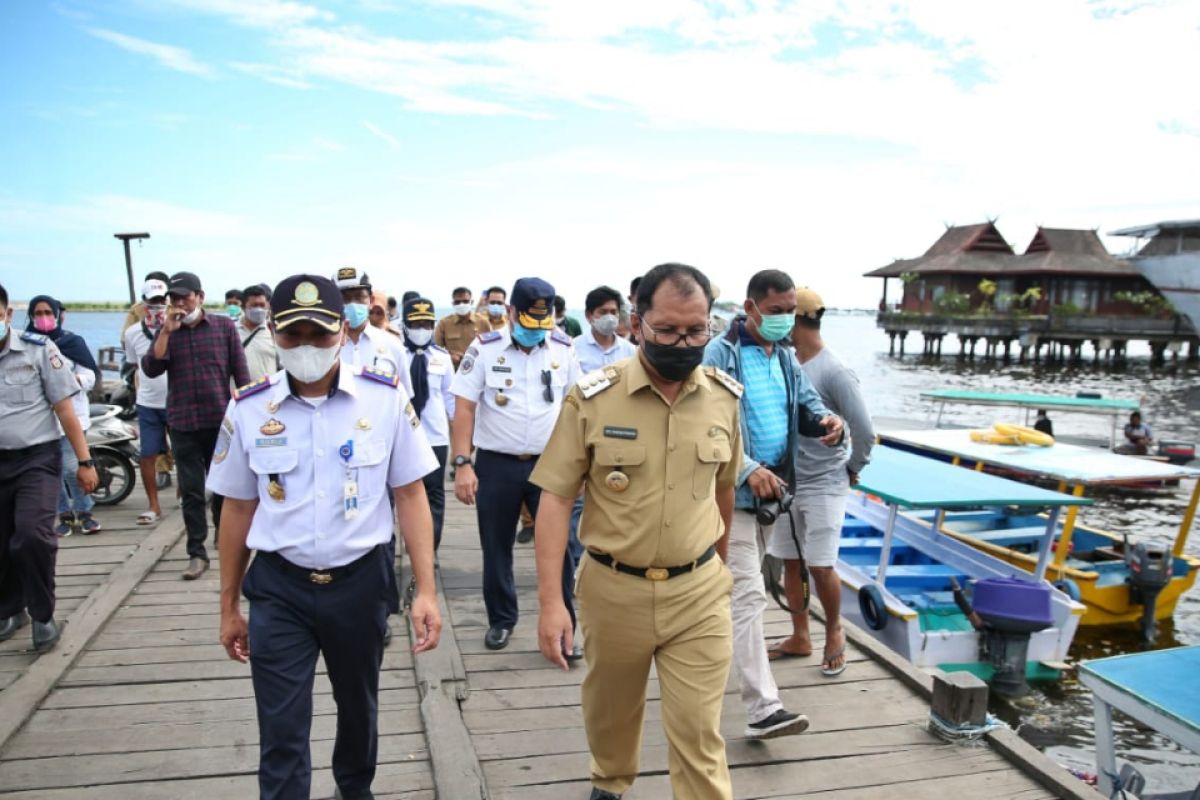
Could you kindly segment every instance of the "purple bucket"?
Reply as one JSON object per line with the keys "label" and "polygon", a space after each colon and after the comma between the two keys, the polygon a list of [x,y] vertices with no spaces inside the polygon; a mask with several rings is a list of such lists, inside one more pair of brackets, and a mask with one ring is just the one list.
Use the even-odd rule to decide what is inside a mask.
{"label": "purple bucket", "polygon": [[1001,631],[1016,633],[1027,633],[1046,629],[1053,625],[1051,606],[1052,589],[1043,582],[1036,583],[1014,577],[981,579],[975,583],[973,599],[974,611],[990,626]]}

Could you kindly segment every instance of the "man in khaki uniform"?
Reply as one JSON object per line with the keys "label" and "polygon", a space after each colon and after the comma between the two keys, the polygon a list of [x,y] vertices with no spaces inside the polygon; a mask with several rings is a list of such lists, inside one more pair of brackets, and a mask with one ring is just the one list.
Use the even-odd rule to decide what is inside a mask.
{"label": "man in khaki uniform", "polygon": [[692,267],[668,263],[650,270],[639,285],[635,323],[641,343],[637,354],[584,376],[567,395],[553,434],[530,480],[544,489],[538,515],[536,544],[540,603],[539,645],[545,657],[564,668],[573,645],[571,618],[563,602],[560,581],[570,510],[582,483],[586,499],[578,536],[588,553],[579,567],[575,593],[588,668],[582,689],[582,706],[592,760],[592,800],[615,800],[637,776],[647,681],[652,663],[657,667],[674,796],[691,800],[730,800],[732,793],[724,742],[719,730],[722,700],[731,661],[730,573],[723,562],[742,450],[738,405],[741,386],[716,368],[701,368],[712,296],[708,279]]}
{"label": "man in khaki uniform", "polygon": [[452,313],[444,317],[438,322],[434,332],[434,342],[449,352],[456,371],[465,352],[477,335],[489,331],[491,327],[480,320],[473,309],[471,290],[465,287],[458,287],[452,291]]}

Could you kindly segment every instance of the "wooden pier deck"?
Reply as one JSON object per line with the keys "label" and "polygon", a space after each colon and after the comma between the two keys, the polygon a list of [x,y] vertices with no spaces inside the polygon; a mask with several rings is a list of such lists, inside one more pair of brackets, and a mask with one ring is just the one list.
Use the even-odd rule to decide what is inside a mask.
{"label": "wooden pier deck", "polygon": [[[217,563],[201,580],[185,584],[177,577],[185,562],[180,515],[173,511],[153,530],[137,529],[131,521],[144,502],[138,492],[123,506],[101,512],[105,533],[64,540],[60,561],[61,610],[70,623],[60,647],[40,659],[31,654],[24,630],[0,651],[0,800],[251,797],[256,794],[257,732],[248,667],[228,660],[217,640]],[[440,561],[447,626],[442,648],[413,662],[406,626],[394,618],[395,641],[386,652],[380,700],[380,766],[373,790],[380,799],[439,800],[587,798],[589,761],[578,702],[582,664],[565,673],[546,663],[537,651],[535,587],[532,546],[518,546],[517,571],[524,616],[508,649],[494,654],[482,646],[486,623],[479,591],[479,553],[473,513],[450,497]],[[1008,731],[992,736],[989,746],[961,747],[944,744],[926,731],[928,679],[859,634],[850,638],[848,671],[834,681],[820,677],[817,657],[775,665],[786,704],[809,715],[812,728],[802,736],[756,744],[741,738],[744,716],[733,679],[726,696],[724,725],[737,798],[917,798],[1013,798],[1088,797],[1086,788]],[[650,682],[641,774],[627,800],[671,797],[656,680]],[[328,683],[318,676],[313,731],[313,797],[332,798],[331,754],[335,711]],[[769,613],[768,636],[783,635],[787,622],[780,611]]]}

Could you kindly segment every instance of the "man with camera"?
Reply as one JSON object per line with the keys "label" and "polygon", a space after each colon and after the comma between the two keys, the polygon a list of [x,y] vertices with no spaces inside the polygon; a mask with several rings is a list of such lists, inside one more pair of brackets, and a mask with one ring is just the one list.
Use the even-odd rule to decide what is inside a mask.
{"label": "man with camera", "polygon": [[786,517],[794,484],[792,456],[798,436],[819,437],[824,444],[835,445],[843,435],[841,419],[830,413],[804,375],[787,341],[793,325],[797,302],[794,281],[780,270],[763,270],[750,278],[743,314],[732,321],[725,335],[709,343],[703,363],[720,368],[745,386],[740,402],[744,454],[738,478],[734,518],[729,533],[728,565],[733,575],[732,608],[734,656],[747,716],[747,738],[765,739],[801,733],[809,726],[806,716],[784,709],[772,674],[763,632],[763,615],[767,602],[761,574],[762,557],[776,517]]}

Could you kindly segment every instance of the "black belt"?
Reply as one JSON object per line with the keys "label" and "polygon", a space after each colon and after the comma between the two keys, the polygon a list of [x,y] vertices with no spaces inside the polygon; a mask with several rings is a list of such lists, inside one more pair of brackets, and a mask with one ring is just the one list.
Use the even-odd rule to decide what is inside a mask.
{"label": "black belt", "polygon": [[537,459],[540,454],[512,454],[483,449],[479,449],[479,453],[485,453],[490,456],[494,456],[502,458],[524,462]]}
{"label": "black belt", "polygon": [[692,572],[712,559],[716,552],[715,546],[710,546],[694,561],[684,565],[663,568],[657,567],[639,568],[620,563],[607,554],[591,551],[587,551],[590,556],[601,564],[622,573],[655,581],[662,581]]}
{"label": "black belt", "polygon": [[368,553],[349,563],[342,566],[325,569],[313,569],[302,567],[291,562],[276,552],[266,551],[258,551],[256,558],[265,560],[268,564],[282,572],[318,585],[326,585],[346,578],[376,554],[376,551],[383,545],[378,545]]}

